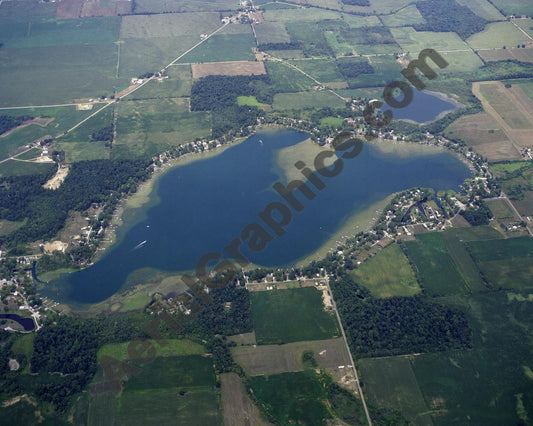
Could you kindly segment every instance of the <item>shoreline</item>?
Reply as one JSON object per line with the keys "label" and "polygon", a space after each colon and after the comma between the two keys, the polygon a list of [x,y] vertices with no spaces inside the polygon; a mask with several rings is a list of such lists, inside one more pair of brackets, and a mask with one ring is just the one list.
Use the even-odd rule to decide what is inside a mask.
{"label": "shoreline", "polygon": [[427,121],[423,122],[418,122],[414,120],[410,119],[397,119],[398,121],[402,121],[421,126],[427,125],[435,122],[443,118],[447,115],[461,108],[465,107],[465,105],[453,98],[445,94],[445,93],[428,90],[423,90],[425,93],[435,97],[443,101],[449,102],[449,103],[453,104],[455,108],[445,110],[440,113],[432,120]]}
{"label": "shoreline", "polygon": [[[125,216],[129,214],[134,214],[136,210],[145,205],[153,200],[155,205],[158,201],[152,195],[161,177],[174,168],[212,157],[220,154],[231,147],[241,143],[249,137],[239,137],[221,146],[202,152],[187,153],[176,158],[171,159],[160,166],[155,168],[148,180],[140,183],[135,193],[120,200],[113,214],[109,225],[104,232],[103,242],[99,246],[91,264],[100,260],[107,250],[117,242],[117,230],[124,225],[127,220]],[[137,222],[134,221],[127,226],[132,226]]]}

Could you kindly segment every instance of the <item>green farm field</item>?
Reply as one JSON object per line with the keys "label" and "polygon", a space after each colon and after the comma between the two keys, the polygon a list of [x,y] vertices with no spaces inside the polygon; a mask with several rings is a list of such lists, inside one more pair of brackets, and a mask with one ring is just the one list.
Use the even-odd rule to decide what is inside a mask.
{"label": "green farm field", "polygon": [[[145,364],[139,364],[124,385],[123,391],[117,394],[109,392],[97,392],[90,395],[88,415],[88,424],[93,425],[105,423],[132,425],[184,423],[196,425],[219,425],[219,413],[215,387],[215,377],[212,358],[199,355],[186,355],[182,356],[168,356],[158,357]],[[169,345],[174,349],[166,354],[190,352],[191,347],[182,342],[170,341]],[[124,349],[119,345],[107,345],[100,353],[124,356]],[[100,369],[95,380],[103,377]]]}
{"label": "green farm field", "polygon": [[329,107],[332,108],[341,108],[345,106],[345,102],[329,91],[308,91],[310,92],[288,93],[279,93],[274,96],[274,109],[279,110],[288,110],[309,109]]}
{"label": "green farm field", "polygon": [[515,238],[485,241],[472,242],[468,243],[468,247],[479,268],[494,288],[506,288],[522,290],[532,288],[531,277],[533,273],[533,238],[528,237]]}
{"label": "green farm field", "polygon": [[524,15],[533,16],[533,4],[528,0],[492,0],[492,4],[499,9],[501,9],[505,15]]}
{"label": "green farm field", "polygon": [[0,38],[4,44],[4,48],[25,48],[70,45],[112,43],[118,40],[120,27],[120,18],[114,17],[100,17],[98,18],[72,19],[70,20],[49,20],[51,19],[20,21],[11,21],[3,22],[0,28]]}
{"label": "green farm field", "polygon": [[321,82],[335,82],[344,81],[344,78],[338,69],[335,62],[332,60],[322,60],[318,59],[316,60],[301,60],[289,61],[295,66],[311,76]]}
{"label": "green farm field", "polygon": [[255,59],[252,49],[255,45],[255,41],[252,34],[216,34],[194,50],[182,57],[179,61],[181,63],[220,62],[227,61],[250,61]]}
{"label": "green farm field", "polygon": [[322,340],[339,336],[339,331],[335,316],[330,312],[326,312],[322,300],[322,294],[314,288],[308,286],[307,288],[284,290],[252,292],[250,296],[252,304],[252,311],[255,331],[258,344],[275,344],[311,340]]}
{"label": "green farm field", "polygon": [[466,42],[474,49],[502,48],[503,46],[510,47],[527,42],[529,39],[524,33],[517,28],[510,22],[496,22],[488,25],[485,30],[470,37]]}
{"label": "green farm field", "polygon": [[405,243],[408,250],[408,255],[411,260],[417,266],[417,276],[425,292],[429,295],[434,296],[447,295],[467,292],[467,287],[446,247],[443,237],[440,233],[430,233],[418,235],[415,241],[409,241]]}
{"label": "green farm field", "polygon": [[267,72],[270,77],[273,88],[278,91],[283,92],[299,92],[312,89],[316,84],[315,82],[300,72],[282,63],[273,61],[266,61],[265,65]]}
{"label": "green farm field", "polygon": [[532,344],[529,331],[533,328],[533,303],[521,294],[500,291],[490,293],[473,295],[466,298],[461,302],[469,317],[469,322],[474,332],[474,350],[431,354],[423,354],[414,358],[412,364],[417,381],[424,397],[433,413],[433,420],[436,425],[444,425],[452,423],[462,423],[491,425],[506,424],[519,424],[525,420],[524,413],[531,413],[533,409],[533,391],[531,371],[532,366],[531,357]]}
{"label": "green farm field", "polygon": [[408,357],[387,357],[374,359],[362,359],[357,362],[357,366],[360,372],[361,380],[364,384],[365,394],[370,404],[375,407],[385,407],[399,411],[414,425],[425,425],[432,424],[429,412],[419,387]]}
{"label": "green farm field", "polygon": [[57,5],[54,3],[42,3],[37,0],[20,0],[13,2],[3,2],[0,7],[0,18],[7,18],[11,20],[39,19],[44,18],[55,18]]}
{"label": "green farm field", "polygon": [[142,39],[151,38],[165,37],[190,36],[197,35],[200,42],[200,34],[204,33],[208,34],[222,26],[218,13],[182,13],[178,14],[166,14],[126,16],[122,18],[120,32],[120,38],[124,39],[131,38],[138,38]]}
{"label": "green farm field", "polygon": [[169,79],[164,79],[160,82],[156,80],[152,80],[128,97],[129,100],[149,99],[160,98],[185,97],[190,97],[192,82],[192,77],[190,65],[177,65],[167,68],[166,74]]}
{"label": "green farm field", "polygon": [[302,360],[302,355],[304,351],[312,351],[319,367],[331,371],[338,371],[338,365],[348,365],[350,362],[343,339],[341,338],[318,340],[288,343],[281,345],[249,345],[233,347],[231,351],[236,362],[241,366],[248,375],[253,376],[265,374],[278,374],[288,372],[303,371],[306,367]]}
{"label": "green farm field", "polygon": [[480,275],[480,272],[465,245],[454,230],[450,229],[441,234],[447,250],[455,265],[459,273],[463,279],[469,291],[474,292],[487,291],[488,289]]}
{"label": "green farm field", "polygon": [[513,218],[514,214],[510,207],[505,199],[496,199],[494,200],[490,200],[486,202],[488,206],[495,218],[500,219],[506,219]]}
{"label": "green farm field", "polygon": [[[149,339],[144,342],[155,349],[156,356],[161,357],[168,357],[186,355],[200,355],[206,352],[205,348],[199,344],[186,339],[167,339],[157,340]],[[128,351],[128,349],[130,342],[120,343],[107,344],[100,348],[98,352],[98,360],[103,356],[108,356],[123,361],[132,359]]]}
{"label": "green farm field", "polygon": [[8,160],[0,164],[0,177],[15,176],[19,176],[39,174],[45,173],[51,170],[56,168],[56,164],[47,162],[48,163],[26,162],[14,160]]}
{"label": "green farm field", "polygon": [[198,138],[209,137],[211,123],[209,113],[201,112],[189,112],[189,98],[174,98],[172,99],[146,100],[119,102],[117,109],[117,120],[116,124],[117,138],[117,145],[136,146],[142,150],[142,145],[175,146]]}
{"label": "green farm field", "polygon": [[424,19],[414,4],[413,4],[399,10],[395,13],[391,15],[382,16],[382,20],[385,25],[389,27],[401,27],[420,24],[426,23]]}
{"label": "green farm field", "polygon": [[489,0],[457,0],[457,3],[468,7],[476,14],[482,18],[489,21],[494,21],[503,20],[504,16],[497,10]]}
{"label": "green farm field", "polygon": [[257,38],[259,44],[272,43],[286,43],[290,42],[290,37],[283,22],[265,22],[256,26],[255,30]]}
{"label": "green farm field", "polygon": [[248,381],[253,393],[261,405],[281,424],[299,423],[309,425],[323,425],[327,419],[332,417],[322,400],[326,398],[326,393],[315,372],[310,370],[302,372],[285,373],[277,375],[250,377]]}
{"label": "green farm field", "polygon": [[[117,46],[113,43],[74,45],[0,49],[0,78],[5,82],[0,100],[0,106],[4,107],[34,105],[42,105],[70,103],[79,98],[97,98],[102,95],[109,96],[113,93],[114,87],[126,83],[116,79],[117,53]],[[29,81],[40,81],[44,84],[35,84],[30,91],[26,89]]]}
{"label": "green farm field", "polygon": [[411,296],[420,293],[421,289],[417,282],[408,260],[398,244],[394,243],[386,247],[373,257],[365,261],[360,267],[353,271],[353,276],[358,283],[366,288],[376,297]]}
{"label": "green farm field", "polygon": [[237,9],[239,5],[238,3],[232,0],[179,0],[136,0],[135,5],[136,5],[135,12],[140,14],[147,13],[188,12],[227,11]]}

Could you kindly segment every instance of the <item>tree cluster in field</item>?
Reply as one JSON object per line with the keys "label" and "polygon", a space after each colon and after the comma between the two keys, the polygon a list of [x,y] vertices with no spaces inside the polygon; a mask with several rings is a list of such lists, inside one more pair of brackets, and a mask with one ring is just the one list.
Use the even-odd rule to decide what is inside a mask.
{"label": "tree cluster in field", "polygon": [[[14,342],[24,336],[10,333],[0,330],[0,385],[5,393],[33,394],[43,401],[52,403],[56,411],[66,411],[73,395],[82,391],[92,379],[97,369],[96,353],[99,347],[106,343],[127,341],[132,339],[146,337],[143,331],[150,318],[138,314],[85,319],[64,316],[48,322],[35,336],[31,360],[26,359],[22,353],[14,354],[11,349]],[[19,371],[10,372],[7,364],[8,358],[16,358],[20,365]],[[20,371],[30,362],[32,375],[21,375]]]}
{"label": "tree cluster in field", "polygon": [[504,176],[498,177],[495,182],[500,186],[504,188],[505,193],[513,200],[521,200],[525,197],[525,193],[529,191],[533,191],[533,165],[529,162],[524,164],[524,166],[512,171],[506,171]]}
{"label": "tree cluster in field", "polygon": [[374,68],[369,64],[367,60],[358,60],[352,59],[348,60],[344,60],[346,58],[342,58],[343,60],[338,60],[337,65],[338,69],[345,78],[350,79],[356,78],[363,74],[374,74],[375,72]]}
{"label": "tree cluster in field", "polygon": [[395,44],[396,42],[392,34],[388,28],[384,27],[363,27],[361,28],[345,28],[340,31],[342,37],[348,42],[356,44],[372,45],[379,44]]}
{"label": "tree cluster in field", "polygon": [[422,24],[415,25],[415,30],[420,31],[445,32],[456,32],[462,39],[466,39],[472,35],[482,31],[488,22],[474,13],[467,7],[459,4],[454,0],[426,0],[415,3],[426,22]]}
{"label": "tree cluster in field", "polygon": [[492,213],[486,204],[482,200],[476,201],[476,207],[470,207],[460,213],[472,226],[484,225],[488,224],[490,219],[493,217]]}
{"label": "tree cluster in field", "polygon": [[[86,210],[94,203],[104,203],[114,197],[114,193],[127,194],[134,192],[139,182],[147,179],[150,175],[149,160],[96,160],[79,162],[72,164],[69,174],[58,190],[47,190],[42,185],[54,174],[55,168],[44,174],[27,176],[11,176],[0,179],[0,219],[15,221],[27,220],[24,225],[1,239],[1,243],[14,247],[18,244],[52,237],[63,227],[69,211],[73,210],[82,211]],[[106,214],[111,215],[108,210]]]}
{"label": "tree cluster in field", "polygon": [[467,348],[471,346],[472,333],[469,327],[464,313],[429,301],[420,296],[408,297],[395,297],[384,299],[376,299],[368,297],[368,293],[360,289],[349,274],[342,273],[330,283],[347,335],[352,353],[359,358],[425,352],[431,352]]}
{"label": "tree cluster in field", "polygon": [[240,134],[246,135],[248,126],[252,126],[257,123],[257,118],[259,114],[259,108],[251,106],[237,106],[237,97],[242,96],[255,96],[261,102],[272,102],[273,95],[270,91],[268,76],[208,76],[195,81],[191,89],[191,111],[212,111],[212,137],[218,138],[232,130],[241,129]]}
{"label": "tree cluster in field", "polygon": [[368,0],[342,0],[343,3],[347,5],[362,6],[370,6],[370,1]]}
{"label": "tree cluster in field", "polygon": [[278,43],[263,43],[259,44],[258,48],[261,50],[265,51],[274,50],[298,50],[303,48],[303,47],[302,43],[298,42],[282,42]]}
{"label": "tree cluster in field", "polygon": [[26,121],[35,118],[30,116],[21,116],[15,117],[7,115],[0,115],[0,135],[20,125]]}
{"label": "tree cluster in field", "polygon": [[108,142],[113,141],[114,135],[114,127],[111,123],[111,125],[107,126],[96,131],[91,134],[91,140],[94,141],[103,141]]}

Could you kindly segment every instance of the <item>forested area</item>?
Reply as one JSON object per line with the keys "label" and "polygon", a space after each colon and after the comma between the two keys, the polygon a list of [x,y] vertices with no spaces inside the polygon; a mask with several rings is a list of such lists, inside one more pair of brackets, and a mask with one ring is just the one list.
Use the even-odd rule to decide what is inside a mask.
{"label": "forested area", "polygon": [[370,1],[368,0],[342,0],[343,3],[348,5],[363,6],[370,6]]}
{"label": "forested area", "polygon": [[365,292],[360,289],[351,276],[346,273],[342,273],[330,283],[340,313],[342,317],[352,353],[361,358],[367,357],[397,355],[410,353],[444,351],[442,350],[469,348],[471,344],[472,333],[468,325],[466,316],[461,312],[427,300],[420,296],[408,297],[395,297],[380,299],[365,297]]}
{"label": "forested area", "polygon": [[487,21],[475,14],[467,7],[459,4],[454,0],[425,0],[415,4],[427,23],[414,26],[417,31],[450,32],[456,32],[463,40],[481,31],[485,28]]}
{"label": "forested area", "polygon": [[9,130],[18,126],[25,122],[25,121],[33,119],[35,117],[27,116],[23,116],[15,117],[7,115],[0,115],[0,135],[1,135]]}
{"label": "forested area", "polygon": [[475,203],[477,207],[471,207],[464,210],[459,213],[473,226],[483,225],[487,225],[492,217],[493,216],[490,210],[484,202],[481,200]]}
{"label": "forested area", "polygon": [[262,43],[258,45],[259,49],[264,51],[273,50],[293,50],[302,49],[303,47],[302,43],[298,42],[285,42],[283,43]]}
{"label": "forested area", "polygon": [[355,78],[363,74],[374,74],[375,70],[366,60],[360,60],[352,59],[346,60],[344,57],[343,60],[337,60],[337,66],[342,75],[348,79]]}
{"label": "forested area", "polygon": [[[191,90],[191,111],[212,111],[212,136],[216,138],[224,135],[232,130],[244,129],[255,124],[259,113],[259,108],[251,106],[237,106],[237,97],[242,96],[255,96],[259,102],[271,103],[273,95],[270,91],[268,85],[269,80],[268,76],[208,76],[195,81]],[[245,130],[241,134],[248,134]]]}
{"label": "forested area", "polygon": [[96,131],[91,134],[91,140],[94,141],[104,141],[108,142],[113,140],[114,130],[114,126],[110,125]]}
{"label": "forested area", "polygon": [[68,175],[60,188],[54,191],[43,188],[43,184],[56,172],[52,170],[45,174],[26,176],[9,176],[0,180],[0,219],[15,221],[27,220],[23,226],[1,239],[0,243],[7,243],[11,248],[18,244],[52,237],[63,227],[69,210],[83,211],[89,208],[92,203],[103,203],[115,192],[128,194],[135,190],[138,182],[145,180],[150,176],[149,160],[96,160],[79,162],[72,164]]}

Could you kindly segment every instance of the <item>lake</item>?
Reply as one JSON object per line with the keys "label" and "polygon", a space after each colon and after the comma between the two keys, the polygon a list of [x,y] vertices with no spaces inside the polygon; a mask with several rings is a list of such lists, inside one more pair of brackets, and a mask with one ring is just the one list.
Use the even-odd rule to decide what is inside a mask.
{"label": "lake", "polygon": [[[219,252],[235,238],[239,237],[243,228],[252,222],[260,223],[259,214],[268,203],[285,201],[271,188],[275,182],[284,179],[275,159],[279,150],[300,143],[309,136],[305,133],[289,130],[261,132],[215,156],[173,168],[159,177],[151,195],[152,201],[135,211],[118,231],[117,241],[100,260],[87,269],[63,276],[45,286],[43,293],[57,301],[79,303],[94,303],[104,300],[123,288],[137,284],[135,272],[143,268],[165,271],[181,271],[192,270],[201,256],[212,251]],[[344,160],[344,169],[335,177],[322,179],[327,187],[321,191],[315,190],[316,198],[309,200],[300,196],[305,208],[299,212],[293,211],[293,219],[283,236],[276,236],[263,252],[242,251],[254,264],[268,266],[290,265],[316,250],[330,239],[349,218],[392,193],[417,186],[440,189],[456,189],[471,173],[467,166],[451,153],[419,146],[409,155],[399,155],[381,150],[377,144],[366,144],[359,157]]]}
{"label": "lake", "polygon": [[[404,108],[388,108],[384,107],[384,111],[388,109],[392,110],[394,119],[413,121],[417,123],[425,123],[433,121],[443,114],[453,111],[458,108],[458,104],[451,99],[430,92],[413,89],[413,94],[414,94],[412,102]],[[401,96],[399,96],[399,100],[401,100]]]}
{"label": "lake", "polygon": [[28,318],[20,317],[19,315],[15,314],[0,314],[0,319],[8,319],[13,320],[17,322],[22,325],[25,331],[30,331],[34,329],[35,327],[35,323],[33,319],[32,318]]}

